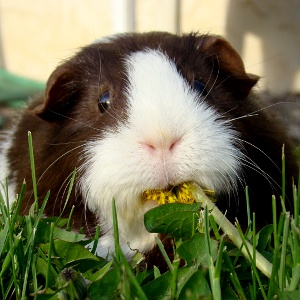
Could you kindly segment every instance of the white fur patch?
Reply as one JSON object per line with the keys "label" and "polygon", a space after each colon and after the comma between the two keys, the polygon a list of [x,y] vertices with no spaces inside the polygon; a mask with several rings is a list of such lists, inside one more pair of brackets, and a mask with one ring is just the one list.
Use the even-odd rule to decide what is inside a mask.
{"label": "white fur patch", "polygon": [[[12,203],[16,198],[16,191],[15,184],[14,182],[10,180],[7,187],[6,186],[7,177],[10,173],[11,172],[9,169],[7,158],[7,153],[9,148],[10,148],[12,141],[12,133],[9,131],[2,134],[6,137],[4,137],[4,141],[1,141],[0,154],[0,190],[1,194],[5,201],[6,203],[7,199],[10,206]],[[8,195],[8,200],[7,198]]]}
{"label": "white fur patch", "polygon": [[88,142],[85,151],[87,162],[82,168],[83,174],[80,183],[80,188],[86,200],[86,205],[98,215],[101,223],[101,231],[107,233],[100,239],[97,250],[98,254],[106,257],[107,251],[112,251],[114,246],[112,223],[112,199],[115,199],[119,221],[120,241],[126,256],[130,258],[134,253],[131,249],[138,249],[143,252],[151,249],[155,243],[155,235],[147,232],[143,223],[145,211],[149,209],[141,201],[141,194],[147,189],[163,188],[172,185],[191,180],[197,181],[201,186],[219,191],[225,189],[229,182],[234,186],[240,166],[239,160],[241,153],[233,144],[236,134],[229,126],[224,124],[217,112],[206,104],[200,96],[186,81],[177,70],[175,63],[159,50],[149,50],[133,53],[126,61],[128,81],[128,87],[127,92],[129,117],[126,123],[120,124],[118,128],[106,132],[105,137]]}

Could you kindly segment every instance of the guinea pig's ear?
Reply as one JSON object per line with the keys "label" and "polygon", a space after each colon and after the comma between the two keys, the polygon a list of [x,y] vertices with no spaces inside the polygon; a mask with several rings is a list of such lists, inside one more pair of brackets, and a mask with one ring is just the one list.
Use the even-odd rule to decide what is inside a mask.
{"label": "guinea pig's ear", "polygon": [[41,105],[37,106],[34,110],[37,115],[45,120],[50,121],[60,119],[66,117],[67,108],[71,105],[73,97],[78,89],[74,81],[74,73],[72,70],[71,66],[66,63],[57,68],[51,75],[47,82],[46,89],[44,97],[44,101]]}
{"label": "guinea pig's ear", "polygon": [[243,61],[237,51],[223,38],[219,36],[207,36],[201,43],[200,47],[206,54],[214,59],[216,67],[222,72],[228,73],[228,79],[230,82],[230,79],[237,81],[235,85],[235,89],[238,89],[240,93],[244,94],[248,94],[252,88],[257,82],[259,80],[259,76],[247,73],[246,73]]}

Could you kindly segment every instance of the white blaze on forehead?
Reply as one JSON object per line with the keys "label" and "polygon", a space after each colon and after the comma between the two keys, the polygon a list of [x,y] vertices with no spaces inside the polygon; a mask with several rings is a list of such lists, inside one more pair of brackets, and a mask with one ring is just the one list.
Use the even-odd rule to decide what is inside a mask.
{"label": "white blaze on forehead", "polygon": [[191,93],[191,89],[186,81],[179,73],[174,62],[172,61],[161,52],[153,50],[148,50],[143,52],[137,52],[131,55],[127,62],[129,87],[128,88],[130,111],[129,115],[130,117],[129,122],[150,122],[152,129],[168,127],[171,123],[175,126],[174,121],[180,121],[184,118],[192,117],[193,109],[196,105],[195,100],[195,93]]}

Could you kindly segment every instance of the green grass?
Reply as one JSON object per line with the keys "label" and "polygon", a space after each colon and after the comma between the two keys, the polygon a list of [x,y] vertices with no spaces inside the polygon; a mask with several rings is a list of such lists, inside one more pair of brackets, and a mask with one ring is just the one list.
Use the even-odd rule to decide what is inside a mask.
{"label": "green grass", "polygon": [[[113,207],[116,257],[111,262],[94,255],[95,246],[90,251],[84,246],[93,241],[97,241],[100,233],[98,227],[95,237],[85,240],[85,235],[71,231],[71,211],[69,218],[56,217],[52,218],[42,218],[43,210],[51,194],[47,194],[41,206],[34,202],[27,216],[20,216],[19,211],[26,185],[25,181],[21,188],[19,196],[10,209],[7,208],[8,194],[0,195],[0,208],[2,212],[0,216],[0,299],[7,299],[217,299],[300,299],[300,222],[299,217],[300,195],[300,179],[293,187],[294,195],[295,217],[291,217],[288,212],[282,213],[278,222],[274,217],[274,224],[266,226],[257,233],[255,229],[255,215],[248,217],[252,220],[247,231],[243,234],[238,226],[232,228],[232,224],[227,228],[216,213],[201,202],[190,205],[180,204],[163,205],[148,212],[145,217],[145,226],[151,232],[159,232],[173,235],[175,242],[175,253],[173,261],[169,258],[161,242],[157,240],[158,244],[169,267],[169,271],[163,272],[156,267],[150,270],[141,268],[139,262],[143,257],[138,252],[131,263],[127,262],[119,246],[117,216],[114,204]],[[29,137],[30,153],[34,186],[35,199],[37,199],[38,189],[34,172],[34,161],[30,134]],[[70,194],[76,173],[74,170],[66,201]],[[273,199],[274,216],[279,208]],[[233,234],[232,242],[227,237]]]}

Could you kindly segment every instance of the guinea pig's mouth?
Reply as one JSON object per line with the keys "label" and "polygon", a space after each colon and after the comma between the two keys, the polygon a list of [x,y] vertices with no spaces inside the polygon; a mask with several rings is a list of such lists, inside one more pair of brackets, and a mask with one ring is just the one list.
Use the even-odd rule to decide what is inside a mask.
{"label": "guinea pig's mouth", "polygon": [[[192,182],[184,182],[174,186],[170,186],[164,189],[155,189],[143,191],[142,198],[143,203],[150,201],[155,201],[158,205],[170,203],[180,203],[191,204],[197,201],[194,197],[191,188]],[[203,187],[203,191],[210,197],[214,197],[216,191],[205,189]]]}

